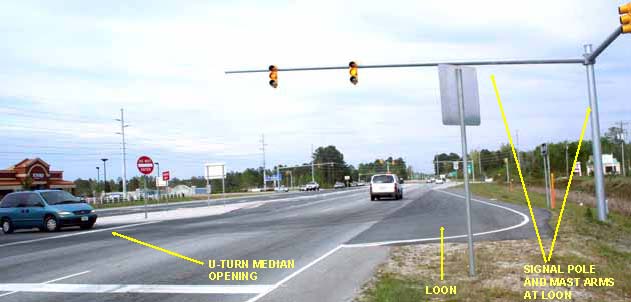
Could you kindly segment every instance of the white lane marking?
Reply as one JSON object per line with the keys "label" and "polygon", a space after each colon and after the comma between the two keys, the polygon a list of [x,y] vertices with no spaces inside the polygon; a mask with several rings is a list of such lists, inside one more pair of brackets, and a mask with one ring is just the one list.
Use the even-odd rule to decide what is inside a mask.
{"label": "white lane marking", "polygon": [[152,293],[175,294],[258,294],[267,291],[275,285],[175,285],[153,284],[66,284],[14,283],[5,283],[0,285],[0,291],[9,290],[13,290],[19,292],[43,292],[66,293]]}
{"label": "white lane marking", "polygon": [[[484,232],[474,233],[473,236],[481,236],[496,233],[502,232],[518,228],[523,226],[530,222],[530,220],[528,216],[516,210],[503,206],[472,198],[471,200],[484,204],[491,206],[500,208],[511,212],[517,214],[522,217],[522,221],[518,224],[511,226],[499,229]],[[351,244],[345,244],[341,247],[349,248],[364,247],[379,246],[396,244],[409,243],[413,243],[431,241],[440,240],[440,237],[435,237],[433,238],[424,238],[403,240],[399,240],[376,242],[369,243]],[[435,190],[435,191],[462,198],[465,196],[445,191],[439,190]],[[462,238],[467,237],[466,233],[465,235],[447,236],[443,239],[451,239]]]}
{"label": "white lane marking", "polygon": [[253,302],[257,301],[274,290],[279,287],[283,284],[296,276],[317,263],[339,250],[343,246],[339,245],[311,262],[305,266],[286,277],[276,283],[271,287],[267,290],[248,300],[245,302]]}
{"label": "white lane marking", "polygon": [[92,230],[88,231],[83,231],[61,235],[41,238],[34,239],[21,241],[12,242],[10,243],[0,244],[0,248],[10,246],[30,243],[48,240],[63,238],[82,235],[119,229],[127,228],[137,226],[144,225],[161,222],[159,221],[149,221],[151,222],[146,222],[126,225],[120,226],[101,229]]}
{"label": "white lane marking", "polygon": [[[40,283],[29,283],[34,287],[41,287],[42,285],[51,283],[71,278],[77,276],[85,274],[91,272],[88,270],[86,271],[85,271],[69,275],[58,278]],[[5,287],[9,290],[11,290],[12,291],[1,295],[0,296],[1,297],[7,296],[21,291],[23,291],[17,288],[19,287]],[[3,286],[2,285],[4,284],[0,284],[0,291],[5,291]]]}

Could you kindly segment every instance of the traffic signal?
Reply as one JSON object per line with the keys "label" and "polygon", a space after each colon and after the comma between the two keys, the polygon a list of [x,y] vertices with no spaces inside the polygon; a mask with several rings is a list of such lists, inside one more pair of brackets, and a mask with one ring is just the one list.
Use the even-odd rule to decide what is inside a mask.
{"label": "traffic signal", "polygon": [[276,66],[274,65],[270,65],[269,68],[270,73],[269,76],[270,79],[269,84],[271,87],[276,88],[278,87],[278,70]]}
{"label": "traffic signal", "polygon": [[622,32],[625,33],[631,33],[631,2],[628,3],[623,5],[618,8],[620,16],[620,22],[622,25]]}
{"label": "traffic signal", "polygon": [[349,73],[351,77],[350,78],[350,82],[355,85],[358,83],[358,68],[357,64],[353,61],[352,61],[350,62],[349,63]]}

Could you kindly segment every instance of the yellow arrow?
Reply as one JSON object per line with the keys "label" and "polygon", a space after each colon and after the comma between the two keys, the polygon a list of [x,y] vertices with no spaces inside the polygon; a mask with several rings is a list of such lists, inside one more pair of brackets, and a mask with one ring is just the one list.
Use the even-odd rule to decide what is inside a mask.
{"label": "yellow arrow", "polygon": [[172,251],[153,245],[122,234],[116,232],[112,232],[112,235],[118,237],[122,238],[141,245],[157,250],[176,257],[195,263],[201,265],[205,265],[205,262],[192,258],[188,257]]}
{"label": "yellow arrow", "polygon": [[[533,225],[538,241],[539,247],[545,264],[551,260],[551,258],[562,219],[567,198],[573,177],[573,173],[570,174],[558,220],[556,226],[553,239],[551,245],[550,251],[547,257],[546,256],[542,241],[541,239],[531,203],[523,178],[521,169],[510,132],[507,120],[502,104],[497,86],[494,75],[491,75],[491,79],[493,84],[498,103],[502,116],[509,142],[511,146],[513,156],[517,167],[523,190],[533,223]],[[582,143],[590,113],[591,113],[591,108],[587,107],[586,113],[576,153],[571,171],[574,171],[575,169]]]}
{"label": "yellow arrow", "polygon": [[440,228],[440,280],[443,281],[444,279],[444,231],[445,229],[442,225]]}

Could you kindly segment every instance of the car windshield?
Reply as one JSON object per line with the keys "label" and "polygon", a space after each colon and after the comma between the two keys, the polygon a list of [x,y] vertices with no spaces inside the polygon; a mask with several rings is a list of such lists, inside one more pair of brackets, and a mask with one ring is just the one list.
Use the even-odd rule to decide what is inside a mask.
{"label": "car windshield", "polygon": [[390,175],[378,175],[373,178],[373,183],[393,183],[394,181],[394,177]]}
{"label": "car windshield", "polygon": [[47,192],[42,192],[40,193],[47,203],[51,205],[69,203],[81,203],[80,199],[65,191],[49,191]]}

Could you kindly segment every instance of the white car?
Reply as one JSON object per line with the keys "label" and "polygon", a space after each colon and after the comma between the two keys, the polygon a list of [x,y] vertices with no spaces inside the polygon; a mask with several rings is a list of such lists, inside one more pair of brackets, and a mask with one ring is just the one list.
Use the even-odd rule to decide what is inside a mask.
{"label": "white car", "polygon": [[445,181],[441,178],[439,178],[435,180],[435,183],[438,184],[443,184],[444,182]]}
{"label": "white car", "polygon": [[320,189],[320,185],[316,182],[310,182],[299,189],[302,191],[319,191]]}
{"label": "white car", "polygon": [[378,174],[371,177],[370,189],[370,193],[371,201],[378,200],[382,197],[390,197],[396,200],[403,198],[403,194],[402,181],[394,174]]}
{"label": "white car", "polygon": [[289,188],[285,186],[279,186],[281,187],[276,187],[275,190],[277,192],[289,192]]}

